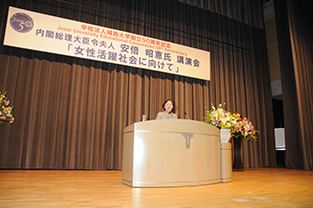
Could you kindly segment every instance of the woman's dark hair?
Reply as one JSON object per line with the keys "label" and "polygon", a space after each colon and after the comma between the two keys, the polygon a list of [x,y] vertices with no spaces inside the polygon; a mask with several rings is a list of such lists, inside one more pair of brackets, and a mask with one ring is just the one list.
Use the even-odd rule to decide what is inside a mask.
{"label": "woman's dark hair", "polygon": [[175,107],[175,106],[174,102],[170,99],[168,99],[163,103],[162,107],[165,111],[164,105],[165,107],[165,105],[168,101],[172,101],[171,102],[173,106],[172,111],[174,111]]}

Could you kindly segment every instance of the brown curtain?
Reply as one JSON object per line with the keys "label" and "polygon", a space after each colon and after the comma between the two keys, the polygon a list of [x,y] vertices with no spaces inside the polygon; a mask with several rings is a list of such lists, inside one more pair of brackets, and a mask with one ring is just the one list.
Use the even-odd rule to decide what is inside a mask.
{"label": "brown curtain", "polygon": [[203,9],[225,16],[230,19],[233,19],[239,22],[258,28],[264,28],[263,18],[262,20],[263,13],[262,6],[263,8],[262,0],[235,0],[237,1],[231,0],[177,0],[183,3]]}
{"label": "brown curtain", "polygon": [[[254,16],[253,23],[232,18],[216,11],[207,10],[181,3],[176,0],[112,0],[104,2],[99,0],[84,1],[80,0],[63,1],[59,0],[48,0],[12,1],[6,0],[1,6],[1,38],[3,42],[8,7],[9,5],[42,13],[130,32],[205,50],[211,52],[211,81],[207,81],[118,65],[5,46],[0,46],[0,91],[6,91],[15,109],[15,123],[11,125],[7,124],[0,128],[0,168],[25,169],[122,169],[122,153],[123,129],[130,124],[140,121],[143,113],[150,119],[155,119],[157,112],[161,111],[161,104],[167,98],[173,99],[177,107],[176,112],[179,118],[185,118],[184,112],[188,113],[192,119],[202,121],[211,104],[227,103],[227,110],[236,111],[250,118],[260,132],[257,142],[243,142],[242,155],[244,167],[276,166],[275,147],[273,131],[274,125],[271,100],[269,74],[264,31],[261,26],[255,23],[262,21],[262,15],[257,15],[253,12],[261,9],[259,4],[250,4],[251,9],[244,10],[251,13],[246,18]],[[232,4],[226,4],[227,11],[236,16],[241,16]],[[219,0],[212,0],[216,5]]]}
{"label": "brown curtain", "polygon": [[277,30],[282,80],[283,103],[284,109],[286,144],[286,159],[287,167],[292,168],[298,168],[306,170],[313,170],[313,134],[312,130],[313,120],[313,86],[312,82],[313,76],[313,63],[312,59],[313,55],[312,49],[313,43],[312,39],[313,31],[310,20],[312,17],[312,5],[308,5],[306,1],[298,1],[290,0],[286,1],[278,0],[274,0]]}

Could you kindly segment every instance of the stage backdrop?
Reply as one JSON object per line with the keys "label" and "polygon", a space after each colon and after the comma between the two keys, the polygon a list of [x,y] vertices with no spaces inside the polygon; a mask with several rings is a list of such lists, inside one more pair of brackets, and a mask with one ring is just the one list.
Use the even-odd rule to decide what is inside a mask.
{"label": "stage backdrop", "polygon": [[45,0],[13,1],[5,0],[0,6],[1,14],[1,42],[3,42],[9,6],[93,25],[131,33],[204,51],[210,52],[210,81],[135,67],[50,53],[46,52],[1,45],[0,50],[0,91],[6,91],[15,109],[15,123],[11,125],[7,124],[0,128],[0,168],[25,169],[122,169],[122,151],[123,129],[130,124],[140,121],[143,114],[149,119],[155,119],[165,99],[170,98],[174,100],[177,107],[175,111],[180,119],[185,119],[184,111],[188,113],[192,119],[202,121],[211,104],[226,103],[227,110],[236,111],[250,118],[260,132],[257,142],[242,141],[242,155],[244,167],[276,166],[274,135],[273,131],[274,123],[272,108],[269,72],[264,31],[262,25],[262,15],[258,15],[263,6],[259,3],[247,6],[247,0],[237,1],[235,6],[230,1],[225,5],[219,0],[210,0],[216,10],[212,11],[188,5],[175,0],[110,0],[105,2],[98,0],[81,1]]}

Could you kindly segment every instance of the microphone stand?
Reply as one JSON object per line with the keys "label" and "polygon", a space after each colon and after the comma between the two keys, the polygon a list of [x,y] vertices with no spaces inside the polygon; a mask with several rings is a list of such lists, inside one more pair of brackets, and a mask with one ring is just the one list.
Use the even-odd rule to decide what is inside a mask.
{"label": "microphone stand", "polygon": [[187,116],[188,120],[191,120],[189,116],[186,112],[183,113]]}

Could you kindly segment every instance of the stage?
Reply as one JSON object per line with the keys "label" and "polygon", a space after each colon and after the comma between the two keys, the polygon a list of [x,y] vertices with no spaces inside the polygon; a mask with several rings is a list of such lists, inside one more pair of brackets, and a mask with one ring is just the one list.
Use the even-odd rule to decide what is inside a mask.
{"label": "stage", "polygon": [[122,184],[122,171],[66,170],[0,170],[0,207],[56,207],[60,208],[65,207],[313,207],[313,171],[308,171],[280,168],[248,168],[241,172],[233,172],[233,181],[229,183],[222,183],[199,186],[171,188],[132,188]]}

